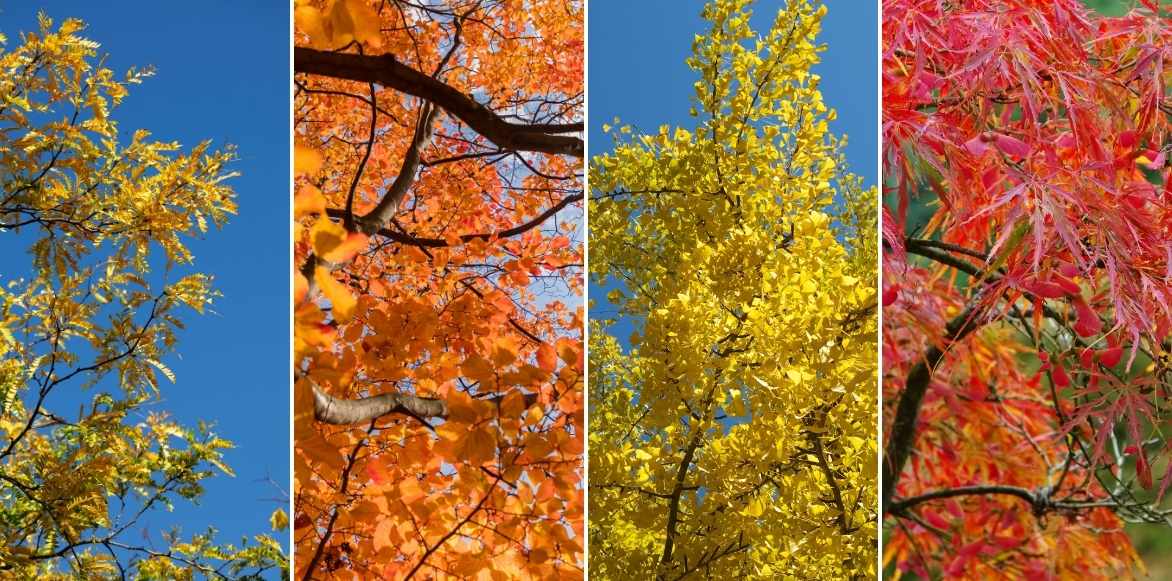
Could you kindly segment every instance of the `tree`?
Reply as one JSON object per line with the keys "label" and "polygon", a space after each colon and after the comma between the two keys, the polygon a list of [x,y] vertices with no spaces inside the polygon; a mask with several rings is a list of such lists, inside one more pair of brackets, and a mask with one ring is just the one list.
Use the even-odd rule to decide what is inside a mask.
{"label": "tree", "polygon": [[[703,8],[711,29],[695,41],[688,63],[698,76],[693,112],[696,129],[661,127],[658,133],[634,136],[628,126],[605,127],[617,143],[612,152],[595,157],[591,166],[591,275],[605,286],[617,319],[592,321],[590,340],[590,572],[601,579],[747,578],[874,578],[877,536],[876,362],[877,304],[876,192],[846,171],[840,140],[826,126],[836,115],[824,105],[812,67],[821,49],[815,42],[826,7],[816,2],[789,1],[763,37],[750,28],[749,1],[717,0]],[[615,336],[627,325],[636,328],[628,339]]]}
{"label": "tree", "polygon": [[[184,427],[153,406],[160,393],[159,378],[176,379],[163,361],[174,351],[186,308],[202,313],[216,295],[206,274],[190,272],[194,260],[184,241],[223,224],[236,208],[226,168],[234,153],[211,150],[207,141],[185,152],[178,143],[153,142],[145,130],[136,131],[128,145],[120,141],[112,110],[150,71],[132,70],[122,77],[94,62],[98,45],[82,36],[83,23],[69,19],[57,26],[42,14],[39,32],[23,34],[18,45],[0,54],[0,231],[6,233],[5,280],[0,296],[0,530],[0,570],[6,578],[68,579],[85,578],[230,578],[287,567],[279,542],[264,534],[240,547],[215,544],[213,528],[184,540],[177,528],[165,536],[170,548],[160,549],[136,538],[145,515],[203,495],[202,482],[218,471],[230,474],[221,453],[232,445],[202,426]],[[59,407],[62,397],[85,402],[76,413]],[[31,259],[25,270],[16,259],[23,248]],[[278,510],[272,525],[280,531],[285,512]],[[69,389],[90,390],[89,394],[65,394]]]}
{"label": "tree", "polygon": [[1111,18],[1091,13],[1079,1],[966,1],[890,0],[885,2],[883,30],[884,167],[887,202],[883,213],[885,446],[883,508],[887,521],[886,560],[899,572],[926,578],[1098,578],[1129,575],[1140,565],[1122,522],[1168,523],[1169,510],[1159,504],[1170,482],[1171,462],[1160,476],[1155,465],[1169,453],[1162,432],[1166,413],[1172,264],[1172,176],[1167,163],[1172,105],[1167,93],[1172,26],[1153,1],[1144,1],[1124,16]]}
{"label": "tree", "polygon": [[295,94],[296,183],[295,212],[295,536],[298,578],[553,578],[580,576],[583,565],[583,422],[580,216],[583,94],[581,2],[460,0],[444,3],[337,1],[296,3]]}

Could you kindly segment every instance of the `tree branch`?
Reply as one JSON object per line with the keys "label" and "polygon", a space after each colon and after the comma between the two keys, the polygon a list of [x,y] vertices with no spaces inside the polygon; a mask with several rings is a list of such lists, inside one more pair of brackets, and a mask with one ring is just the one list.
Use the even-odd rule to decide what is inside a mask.
{"label": "tree branch", "polygon": [[971,485],[938,490],[892,502],[887,512],[893,515],[900,516],[906,515],[914,507],[925,502],[962,496],[985,495],[1007,495],[1016,497],[1030,504],[1035,514],[1041,515],[1050,510],[1080,510],[1117,507],[1120,505],[1113,500],[1079,502],[1073,501],[1052,500],[1047,490],[1033,491],[1022,487],[1003,485]]}
{"label": "tree branch", "polygon": [[[493,238],[507,238],[519,235],[539,226],[566,207],[582,200],[584,196],[580,194],[575,194],[566,197],[537,216],[526,222],[508,229],[492,233],[483,233],[467,234],[459,236],[460,240],[465,243],[475,240],[489,240]],[[419,237],[384,227],[372,232],[372,233],[400,243],[419,247],[438,248],[450,246],[446,239]],[[329,217],[337,219],[345,219],[345,209],[329,208],[325,211]]]}
{"label": "tree branch", "polygon": [[330,52],[301,47],[294,47],[294,68],[296,72],[362,82],[372,82],[419,97],[435,104],[461,120],[478,133],[504,149],[541,152],[582,158],[584,154],[584,143],[579,137],[558,134],[582,131],[583,123],[519,125],[508,123],[493,111],[451,86],[401,63],[392,54],[366,55]]}
{"label": "tree branch", "polygon": [[[434,129],[433,124],[437,110],[430,101],[425,101],[421,109],[412,141],[404,156],[400,171],[390,187],[371,211],[357,219],[357,226],[368,235],[379,230],[393,218],[411,185],[415,180],[419,168],[422,150],[430,144]],[[351,227],[349,214],[345,214],[347,228]],[[347,212],[351,208],[348,199]]]}
{"label": "tree branch", "polygon": [[[443,399],[423,397],[405,393],[387,393],[355,399],[337,398],[326,393],[313,384],[315,419],[323,423],[339,425],[359,424],[375,420],[390,414],[404,414],[415,418],[428,425],[426,420],[435,418],[446,419],[449,411]],[[522,394],[526,409],[537,401],[538,394],[533,393]],[[494,396],[481,401],[488,401],[499,406],[504,396]]]}
{"label": "tree branch", "polygon": [[899,478],[910,455],[915,439],[918,414],[931,379],[931,372],[939,365],[950,346],[961,340],[976,328],[975,319],[981,308],[977,305],[971,305],[948,323],[942,346],[932,346],[919,364],[913,367],[907,378],[904,389],[898,401],[890,435],[884,452],[882,503],[884,514],[888,512]]}

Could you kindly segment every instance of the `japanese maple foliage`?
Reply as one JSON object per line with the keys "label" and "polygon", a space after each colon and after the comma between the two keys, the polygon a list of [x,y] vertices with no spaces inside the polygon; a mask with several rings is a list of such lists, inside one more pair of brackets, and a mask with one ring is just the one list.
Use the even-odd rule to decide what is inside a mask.
{"label": "japanese maple foliage", "polygon": [[1124,16],[1109,18],[1090,12],[1079,0],[885,0],[883,40],[884,171],[887,202],[884,212],[884,383],[886,443],[883,501],[887,521],[886,558],[899,571],[927,578],[1044,578],[1129,575],[1140,564],[1122,528],[1124,521],[1168,522],[1161,501],[1172,479],[1163,430],[1169,377],[1166,358],[1172,313],[1172,176],[1169,166],[1172,60],[1172,18],[1148,0]]}
{"label": "japanese maple foliage", "polygon": [[581,577],[582,564],[582,380],[581,249],[578,219],[581,213],[582,13],[581,2],[489,0],[434,2],[331,0],[295,3],[295,123],[296,154],[295,243],[295,534],[298,579],[488,579]]}

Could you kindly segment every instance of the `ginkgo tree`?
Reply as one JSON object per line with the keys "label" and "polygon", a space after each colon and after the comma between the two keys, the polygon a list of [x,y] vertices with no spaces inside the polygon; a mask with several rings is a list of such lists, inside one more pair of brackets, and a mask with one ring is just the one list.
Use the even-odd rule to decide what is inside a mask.
{"label": "ginkgo tree", "polygon": [[295,2],[295,404],[294,526],[296,574],[299,579],[488,579],[581,577],[584,564],[582,465],[583,439],[582,257],[579,228],[582,198],[583,28],[581,2],[473,0],[438,2],[329,0]]}
{"label": "ginkgo tree", "polygon": [[[604,126],[616,142],[613,151],[593,158],[590,170],[590,272],[617,313],[613,320],[593,319],[590,336],[589,523],[591,576],[603,579],[776,578],[875,578],[877,537],[877,265],[876,192],[846,170],[841,139],[828,132],[836,113],[824,104],[812,66],[819,61],[817,38],[826,7],[819,2],[788,1],[763,35],[750,28],[750,1],[714,0],[702,11],[711,28],[696,38],[688,64],[696,73],[692,128],[663,126],[657,133],[638,135],[626,125]],[[636,329],[629,337],[615,335],[627,325]]]}
{"label": "ginkgo tree", "polygon": [[[150,74],[143,69],[120,75],[98,63],[96,43],[82,36],[83,22],[68,19],[57,26],[42,14],[38,31],[21,34],[20,41],[0,50],[0,237],[5,239],[0,314],[0,577],[17,579],[236,578],[288,567],[279,542],[266,534],[243,546],[217,545],[213,530],[185,537],[177,530],[166,534],[164,548],[141,537],[145,517],[203,495],[203,481],[217,472],[231,473],[221,454],[232,445],[202,426],[180,426],[157,407],[161,379],[176,380],[163,360],[172,354],[185,314],[204,311],[216,294],[207,275],[189,272],[194,259],[185,241],[223,223],[236,208],[226,166],[234,157],[233,151],[213,151],[206,142],[186,150],[176,143],[153,141],[144,129],[123,140],[112,115],[131,87]],[[288,530],[284,511],[273,516],[273,528]]]}
{"label": "ginkgo tree", "polygon": [[1125,521],[1169,525],[1172,510],[1161,502],[1172,480],[1166,431],[1172,305],[1172,172],[1169,168],[1172,63],[1172,18],[1152,0],[1133,2],[1128,13],[1112,18],[1091,12],[1079,0],[887,0],[883,12],[884,313],[883,364],[886,438],[882,490],[888,571],[925,578],[1126,578],[1142,567],[1123,527]]}

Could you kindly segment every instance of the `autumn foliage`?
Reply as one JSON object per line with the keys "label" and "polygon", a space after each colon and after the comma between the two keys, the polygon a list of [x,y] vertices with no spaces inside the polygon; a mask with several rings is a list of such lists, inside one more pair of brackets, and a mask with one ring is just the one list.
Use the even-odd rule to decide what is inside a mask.
{"label": "autumn foliage", "polygon": [[[205,311],[216,296],[209,276],[196,270],[187,242],[223,224],[236,210],[235,194],[226,182],[234,152],[213,150],[207,141],[190,148],[153,140],[146,129],[120,135],[115,112],[132,87],[149,76],[150,70],[131,70],[122,75],[101,65],[97,43],[83,36],[84,23],[70,18],[57,25],[41,14],[39,29],[12,43],[0,35],[0,217],[0,234],[5,239],[0,307],[0,577],[7,579],[139,579],[226,578],[288,568],[280,542],[265,534],[238,546],[218,544],[212,526],[195,534],[177,529],[163,533],[161,546],[145,522],[179,503],[199,501],[205,480],[217,473],[231,474],[222,452],[233,445],[206,428],[180,425],[157,405],[176,377],[165,362],[174,355],[185,317]],[[273,516],[273,529],[287,530],[286,514],[279,509]]]}
{"label": "autumn foliage", "polygon": [[1140,564],[1122,528],[1124,521],[1166,523],[1169,511],[1160,504],[1172,480],[1166,431],[1169,335],[1172,319],[1172,173],[1169,169],[1172,61],[1172,20],[1149,0],[1119,18],[1092,13],[1078,0],[887,0],[883,5],[884,323],[883,355],[886,446],[883,503],[886,516],[886,560],[894,572],[926,578],[1099,578],[1130,575]]}
{"label": "autumn foliage", "polygon": [[580,578],[583,565],[583,374],[580,219],[583,93],[581,2],[493,0],[433,2],[332,0],[295,3],[295,370],[295,571],[298,579]]}
{"label": "autumn foliage", "polygon": [[628,126],[604,126],[616,143],[613,151],[595,157],[591,163],[590,272],[609,294],[591,307],[618,314],[612,319],[593,316],[590,338],[590,575],[598,579],[875,578],[877,535],[877,362],[876,192],[846,170],[841,148],[844,142],[827,128],[837,114],[824,104],[812,66],[819,60],[817,39],[826,6],[818,2],[789,1],[762,35],[750,27],[750,3],[744,0],[716,0],[702,10],[711,28],[696,37],[688,64],[696,74],[692,127],[661,127],[657,133],[637,134]]}

